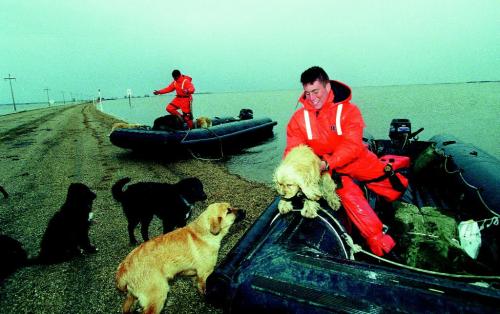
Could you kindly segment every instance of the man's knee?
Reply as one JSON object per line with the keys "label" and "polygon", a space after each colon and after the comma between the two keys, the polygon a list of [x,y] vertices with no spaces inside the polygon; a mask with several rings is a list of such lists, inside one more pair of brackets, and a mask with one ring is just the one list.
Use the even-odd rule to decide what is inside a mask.
{"label": "man's knee", "polygon": [[173,115],[177,115],[180,116],[179,112],[177,111],[178,109],[177,107],[171,104],[169,104],[168,106],[167,104],[166,111]]}

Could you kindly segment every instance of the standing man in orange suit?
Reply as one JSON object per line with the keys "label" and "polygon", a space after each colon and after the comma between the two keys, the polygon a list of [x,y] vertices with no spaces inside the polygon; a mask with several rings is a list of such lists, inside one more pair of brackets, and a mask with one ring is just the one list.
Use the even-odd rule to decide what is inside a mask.
{"label": "standing man in orange suit", "polygon": [[[186,75],[182,75],[180,71],[176,69],[172,71],[173,82],[166,87],[160,90],[156,90],[152,93],[156,95],[169,93],[175,90],[176,92],[176,97],[167,105],[166,109],[170,114],[179,116],[186,122],[189,129],[193,129],[192,101],[193,100],[192,95],[195,91],[194,85],[192,83],[192,78]],[[182,111],[179,114],[179,108]]]}

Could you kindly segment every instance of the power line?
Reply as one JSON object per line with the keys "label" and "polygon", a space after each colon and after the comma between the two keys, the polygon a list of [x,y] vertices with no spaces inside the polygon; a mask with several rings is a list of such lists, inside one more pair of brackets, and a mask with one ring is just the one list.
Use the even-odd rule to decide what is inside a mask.
{"label": "power line", "polygon": [[17,79],[15,77],[11,77],[11,73],[10,75],[9,73],[7,78],[4,78],[4,80],[8,80],[10,85],[12,99],[14,110],[15,111],[17,111],[15,101],[14,94],[12,86],[12,80],[13,80]]}
{"label": "power line", "polygon": [[48,105],[50,108],[50,104],[49,91],[51,89],[48,88],[43,89],[45,90],[47,94]]}

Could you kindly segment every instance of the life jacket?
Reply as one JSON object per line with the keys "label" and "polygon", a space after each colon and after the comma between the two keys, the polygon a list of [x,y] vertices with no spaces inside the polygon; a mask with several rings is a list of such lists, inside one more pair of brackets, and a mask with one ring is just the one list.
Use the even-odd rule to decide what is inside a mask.
{"label": "life jacket", "polygon": [[[178,97],[185,98],[192,98],[191,94],[195,91],[194,87],[192,83],[192,78],[186,75],[182,75],[171,83],[173,84],[173,85],[175,89],[177,98]],[[186,90],[189,92],[187,94],[183,91]]]}
{"label": "life jacket", "polygon": [[380,159],[364,145],[362,138],[365,125],[358,107],[351,102],[351,90],[347,85],[336,81],[329,81],[332,89],[321,109],[315,109],[311,103],[302,94],[298,101],[304,105],[294,113],[287,127],[287,145],[285,149],[285,155],[294,147],[300,144],[305,144],[311,147],[320,158],[328,162],[330,174],[339,175],[346,175],[361,182],[366,182],[369,188],[390,201],[396,200],[407,186],[407,180],[397,171],[400,165],[391,165],[388,169],[388,163]]}
{"label": "life jacket", "polygon": [[285,149],[285,155],[294,147],[300,144],[305,144],[311,147],[319,157],[327,161],[331,169],[341,169],[367,152],[362,140],[363,134],[364,122],[360,112],[356,105],[350,102],[351,98],[351,89],[346,85],[337,81],[329,81],[332,88],[321,110],[315,109],[311,103],[305,97],[303,92],[298,100],[303,106],[294,113],[287,127],[287,145]]}
{"label": "life jacket", "polygon": [[[192,95],[195,91],[194,85],[192,83],[192,78],[186,75],[181,75],[179,77],[166,87],[158,91],[160,93],[158,94],[163,94],[171,92],[175,90],[176,92],[176,97],[183,98],[192,99],[191,93]],[[184,90],[187,90],[188,93],[185,93]]]}

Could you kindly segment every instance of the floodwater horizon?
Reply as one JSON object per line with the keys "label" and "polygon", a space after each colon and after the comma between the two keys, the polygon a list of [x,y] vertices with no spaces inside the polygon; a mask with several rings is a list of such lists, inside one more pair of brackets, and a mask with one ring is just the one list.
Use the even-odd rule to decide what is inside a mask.
{"label": "floodwater horizon", "polygon": [[[374,87],[352,87],[353,101],[360,109],[364,118],[367,132],[377,138],[388,138],[389,123],[395,118],[406,118],[411,120],[413,132],[423,126],[424,130],[419,136],[424,141],[437,134],[450,134],[465,142],[471,144],[500,159],[500,150],[496,136],[500,129],[498,122],[500,115],[500,82],[447,84],[409,85]],[[193,109],[194,116],[237,116],[240,109],[247,108],[252,109],[255,117],[268,117],[278,122],[274,129],[274,137],[260,145],[246,149],[240,154],[230,156],[225,162],[230,171],[251,180],[270,184],[272,180],[272,173],[281,159],[286,142],[286,126],[290,117],[299,105],[297,101],[302,90],[293,90],[200,94],[194,96]],[[106,101],[98,105],[99,110],[131,123],[152,125],[155,118],[167,114],[165,108],[174,96],[172,93],[160,96],[132,99],[129,105],[128,99]]]}

